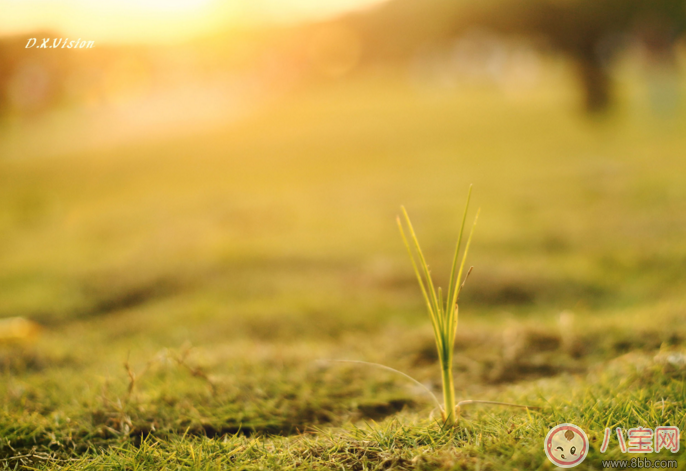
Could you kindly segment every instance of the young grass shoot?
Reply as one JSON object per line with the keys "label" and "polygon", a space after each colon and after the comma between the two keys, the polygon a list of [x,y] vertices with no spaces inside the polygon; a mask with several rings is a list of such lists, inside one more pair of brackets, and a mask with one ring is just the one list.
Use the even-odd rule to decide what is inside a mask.
{"label": "young grass shoot", "polygon": [[406,209],[401,206],[412,244],[408,242],[400,217],[397,218],[398,226],[407,250],[430,316],[434,333],[442,375],[442,385],[444,404],[442,413],[444,422],[448,425],[456,425],[458,420],[458,412],[456,408],[453,375],[453,354],[458,322],[458,302],[461,291],[473,267],[464,275],[465,263],[478,217],[478,210],[458,266],[464,230],[471,196],[472,187],[470,185],[454,256],[448,286],[447,294],[445,300],[441,287],[435,288],[429,267],[423,254]]}

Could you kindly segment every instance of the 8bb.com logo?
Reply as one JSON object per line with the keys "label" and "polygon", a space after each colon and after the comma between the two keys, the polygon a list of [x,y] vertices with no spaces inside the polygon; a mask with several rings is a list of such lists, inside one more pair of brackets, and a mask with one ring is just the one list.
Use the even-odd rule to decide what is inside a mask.
{"label": "8bb.com logo", "polygon": [[[586,459],[589,451],[589,441],[584,431],[574,424],[566,423],[553,427],[548,433],[544,442],[544,450],[549,460],[559,468],[571,468],[577,466]],[[621,453],[657,453],[664,449],[676,454],[680,449],[680,429],[675,426],[659,426],[654,429],[642,427],[632,428],[625,432],[622,428],[616,428],[617,442]],[[601,468],[627,469],[632,468],[677,468],[678,464],[676,460],[651,459],[644,457],[625,458],[627,459],[601,460]],[[612,432],[611,428],[606,428],[603,439],[598,450],[603,455],[609,447]]]}

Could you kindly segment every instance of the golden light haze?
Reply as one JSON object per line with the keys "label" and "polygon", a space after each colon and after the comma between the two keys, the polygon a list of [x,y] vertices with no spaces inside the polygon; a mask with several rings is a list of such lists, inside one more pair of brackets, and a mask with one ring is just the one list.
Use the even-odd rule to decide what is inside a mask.
{"label": "golden light haze", "polygon": [[263,0],[97,0],[0,0],[0,34],[19,34],[39,30],[53,30],[61,35],[105,42],[144,42],[163,43],[183,41],[194,37],[216,33],[225,29],[249,27],[279,23],[294,23],[326,17],[378,3],[384,0]]}

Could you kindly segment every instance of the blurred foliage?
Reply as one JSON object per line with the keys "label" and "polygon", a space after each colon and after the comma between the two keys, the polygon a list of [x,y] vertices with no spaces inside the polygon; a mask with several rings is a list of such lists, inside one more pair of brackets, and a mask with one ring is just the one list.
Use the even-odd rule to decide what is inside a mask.
{"label": "blurred foliage", "polygon": [[367,60],[408,60],[423,50],[445,46],[470,29],[483,28],[510,37],[525,36],[538,43],[540,47],[549,48],[562,53],[575,63],[580,83],[585,92],[585,107],[590,112],[604,110],[611,103],[611,82],[608,71],[617,53],[634,41],[640,41],[655,61],[673,62],[676,42],[681,39],[686,29],[686,6],[682,0],[527,0],[523,1],[491,0],[485,2],[444,0],[393,0],[372,11],[353,15],[347,20],[352,27],[359,31],[364,39]]}
{"label": "blurred foliage", "polygon": [[[473,65],[473,61],[489,63],[482,67],[497,67],[504,54],[544,55],[561,54],[573,63],[577,80],[584,93],[583,102],[586,110],[592,112],[606,110],[612,102],[614,93],[612,70],[623,50],[640,50],[649,69],[676,71],[676,50],[686,27],[686,8],[681,0],[528,0],[524,1],[492,0],[479,2],[471,0],[392,0],[373,8],[324,21],[291,26],[278,26],[229,31],[197,39],[181,46],[99,46],[91,50],[57,48],[41,50],[42,38],[50,38],[49,46],[65,35],[60,32],[41,31],[14,37],[0,38],[0,114],[34,115],[64,105],[86,107],[114,104],[139,96],[147,96],[182,85],[189,86],[201,83],[206,88],[222,84],[242,94],[269,95],[351,75],[357,72],[386,67],[430,69],[438,62],[452,71]],[[26,49],[27,38],[37,37],[37,45]]]}

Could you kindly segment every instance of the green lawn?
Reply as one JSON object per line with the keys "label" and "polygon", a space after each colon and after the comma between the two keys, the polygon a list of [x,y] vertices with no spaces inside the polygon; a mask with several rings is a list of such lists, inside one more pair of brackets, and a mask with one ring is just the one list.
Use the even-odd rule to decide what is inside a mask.
{"label": "green lawn", "polygon": [[[515,97],[485,87],[427,90],[400,79],[378,76],[315,87],[280,99],[243,120],[194,135],[131,143],[104,151],[0,159],[0,317],[24,316],[44,326],[33,342],[0,344],[0,461],[6,468],[119,469],[435,469],[554,469],[543,453],[543,439],[552,426],[568,421],[584,428],[592,444],[588,459],[577,469],[601,469],[601,460],[622,458],[615,436],[604,456],[598,450],[605,428],[672,425],[685,429],[686,371],[686,228],[685,113],[667,121],[629,104],[602,120],[588,120],[576,112],[572,86],[558,77]],[[401,203],[407,207],[436,278],[445,288],[467,188],[474,183],[473,208],[482,208],[468,262],[475,267],[461,298],[455,362],[456,397],[515,402],[541,407],[541,412],[466,405],[458,429],[442,430],[430,399],[403,377],[367,366],[319,361],[326,358],[377,362],[404,371],[439,393],[440,373],[429,320],[395,221]],[[679,453],[660,452],[660,457],[686,463],[683,443]]]}

